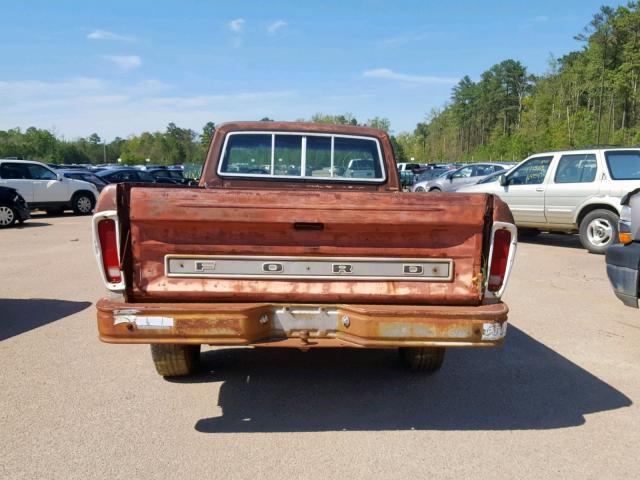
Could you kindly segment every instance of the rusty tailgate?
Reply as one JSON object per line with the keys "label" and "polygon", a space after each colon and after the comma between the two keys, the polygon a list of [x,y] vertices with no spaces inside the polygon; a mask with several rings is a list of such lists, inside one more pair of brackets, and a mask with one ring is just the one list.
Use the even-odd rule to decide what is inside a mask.
{"label": "rusty tailgate", "polygon": [[[484,225],[491,220],[492,197],[484,194],[471,195],[450,193],[421,195],[393,192],[299,191],[233,189],[189,189],[132,187],[117,199],[127,203],[129,216],[126,220],[129,259],[124,265],[130,269],[127,276],[131,281],[128,292],[131,301],[180,302],[274,302],[357,303],[436,305],[441,304],[478,305],[481,300],[481,278]],[[300,256],[304,257],[450,259],[453,267],[451,280],[433,281],[392,280],[300,279],[176,278],[166,276],[165,259],[167,255],[209,256],[222,255],[241,258],[248,256]]]}

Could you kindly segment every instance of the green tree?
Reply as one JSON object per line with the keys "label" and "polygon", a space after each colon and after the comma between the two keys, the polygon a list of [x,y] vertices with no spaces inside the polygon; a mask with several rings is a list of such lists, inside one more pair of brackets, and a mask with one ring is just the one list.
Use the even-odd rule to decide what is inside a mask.
{"label": "green tree", "polygon": [[376,116],[376,117],[367,120],[366,125],[370,127],[382,130],[388,133],[391,133],[391,123],[389,119],[381,117]]}

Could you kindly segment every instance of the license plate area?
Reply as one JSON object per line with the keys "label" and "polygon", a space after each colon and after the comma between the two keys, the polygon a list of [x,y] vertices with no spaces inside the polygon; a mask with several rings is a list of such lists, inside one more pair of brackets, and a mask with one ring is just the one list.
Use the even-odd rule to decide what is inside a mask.
{"label": "license plate area", "polygon": [[334,308],[316,307],[276,307],[271,310],[270,318],[273,323],[273,329],[277,331],[288,332],[304,330],[307,331],[319,331],[332,332],[337,330],[338,309]]}

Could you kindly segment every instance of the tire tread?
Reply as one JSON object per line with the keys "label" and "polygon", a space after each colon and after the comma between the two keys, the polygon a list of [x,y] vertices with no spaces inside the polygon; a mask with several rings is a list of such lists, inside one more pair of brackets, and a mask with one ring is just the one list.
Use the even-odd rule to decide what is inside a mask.
{"label": "tire tread", "polygon": [[199,364],[200,350],[200,345],[161,344],[151,344],[151,351],[152,357],[157,373],[162,376],[179,376],[192,374],[196,371]]}
{"label": "tire tread", "polygon": [[400,358],[402,363],[406,369],[413,372],[432,373],[440,369],[444,361],[445,352],[445,348],[439,347],[400,347],[399,352]]}

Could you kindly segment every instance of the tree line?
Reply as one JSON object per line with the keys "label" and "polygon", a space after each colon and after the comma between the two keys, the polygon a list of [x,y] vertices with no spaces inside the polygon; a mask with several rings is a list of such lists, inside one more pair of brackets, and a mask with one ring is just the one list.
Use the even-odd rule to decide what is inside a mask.
{"label": "tree line", "polygon": [[[38,160],[48,163],[65,164],[91,164],[114,163],[118,162],[125,165],[144,164],[147,160],[154,164],[166,165],[181,164],[202,164],[205,157],[216,127],[214,122],[208,122],[199,132],[177,126],[170,122],[165,131],[147,132],[131,136],[125,139],[117,137],[110,142],[104,142],[98,134],[94,133],[87,137],[69,141],[58,138],[48,130],[30,127],[23,131],[19,127],[5,131],[0,130],[0,158],[16,158]],[[361,125],[352,114],[332,115],[317,113],[308,121],[323,123]],[[385,118],[376,117],[362,124],[390,132],[390,121]],[[260,121],[274,121],[268,117],[262,117]]]}
{"label": "tree line", "polygon": [[[520,61],[508,58],[484,71],[476,82],[466,75],[453,87],[449,101],[440,109],[433,110],[412,131],[390,136],[399,161],[434,162],[496,160],[519,160],[534,152],[606,144],[631,145],[640,143],[640,0],[615,8],[603,6],[576,39],[584,43],[582,49],[550,60],[548,72],[540,76],[532,75]],[[214,122],[208,122],[199,132],[169,124],[164,132],[146,132],[106,143],[96,134],[70,141],[59,139],[50,131],[36,128],[0,130],[0,157],[27,158],[63,164],[82,163],[113,163],[119,158],[123,164],[143,163],[148,159],[155,164],[202,164],[215,128]],[[308,120],[313,122],[369,126],[393,133],[389,119],[378,116],[360,123],[351,113],[336,115],[317,113]]]}
{"label": "tree line", "polygon": [[90,164],[113,163],[119,158],[123,164],[135,164],[144,163],[148,159],[155,164],[167,165],[202,161],[207,150],[215,128],[214,122],[208,122],[199,134],[193,130],[179,127],[170,122],[164,132],[145,132],[125,139],[118,137],[108,143],[104,142],[96,132],[88,137],[69,141],[58,138],[48,130],[31,127],[23,131],[18,128],[0,132],[0,158],[12,157],[30,159],[59,164]]}

